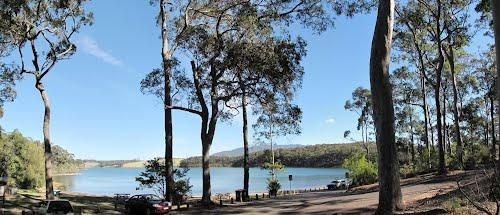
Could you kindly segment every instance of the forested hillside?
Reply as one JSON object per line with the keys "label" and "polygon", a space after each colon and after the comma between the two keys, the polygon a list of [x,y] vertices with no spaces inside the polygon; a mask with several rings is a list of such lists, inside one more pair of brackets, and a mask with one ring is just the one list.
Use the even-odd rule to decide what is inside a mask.
{"label": "forested hillside", "polygon": [[[364,152],[364,148],[358,143],[352,143],[350,144],[321,144],[289,149],[279,149],[275,150],[276,159],[282,162],[285,166],[292,167],[340,167],[344,161],[348,156],[357,152]],[[210,163],[212,167],[243,167],[243,156],[230,157],[216,156],[212,156],[210,159]],[[252,167],[261,167],[265,162],[269,162],[270,153],[269,149],[264,151],[250,153],[249,158],[249,165]],[[181,161],[181,166],[196,167],[201,167],[201,156],[196,156],[185,159]],[[369,144],[370,152],[375,152],[375,144]],[[370,153],[370,157],[374,157],[374,154]]]}
{"label": "forested hillside", "polygon": [[[232,157],[241,156],[245,153],[243,147],[242,147],[231,150],[218,152],[211,155],[211,156],[224,157]],[[263,145],[256,145],[248,148],[250,154],[251,153],[252,153],[266,150],[270,148],[270,145],[266,144],[261,144]],[[277,145],[273,146],[277,149],[281,149],[279,148],[286,149],[304,147],[304,145],[294,144],[290,144],[288,145]]]}
{"label": "forested hillside", "polygon": [[[0,148],[2,149],[0,152],[0,176],[4,177],[8,177],[8,183],[16,187],[30,189],[42,187],[44,183],[44,156],[43,145],[40,141],[35,141],[30,138],[24,136],[18,131],[16,130],[9,133],[1,133],[0,142]],[[53,159],[53,169],[56,174],[69,173],[74,173],[79,171],[79,163],[74,160],[74,155],[70,153],[60,146],[55,145],[52,147]]]}

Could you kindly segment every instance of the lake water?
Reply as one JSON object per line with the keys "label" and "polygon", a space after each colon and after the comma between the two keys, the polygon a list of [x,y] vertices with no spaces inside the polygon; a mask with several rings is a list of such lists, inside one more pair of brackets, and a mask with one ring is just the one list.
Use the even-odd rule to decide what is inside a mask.
{"label": "lake water", "polygon": [[[66,191],[105,195],[112,195],[115,193],[123,193],[134,194],[152,192],[151,190],[136,190],[139,184],[135,181],[135,177],[139,175],[143,168],[90,168],[81,170],[79,175],[69,176],[58,176],[54,177],[54,181],[64,184]],[[288,179],[288,175],[293,175],[293,179],[291,185],[293,189],[300,189],[325,186],[337,177],[344,177],[346,170],[342,168],[286,168],[285,171],[280,173],[278,177],[282,185],[282,189],[288,190],[290,185]],[[213,167],[211,170],[212,194],[232,192],[243,187],[243,168],[217,168]],[[250,168],[250,193],[266,191],[266,180],[269,176],[268,171],[258,168]],[[202,190],[202,172],[201,168],[191,168],[188,174],[190,181],[193,186],[192,191],[192,196],[201,196]]]}

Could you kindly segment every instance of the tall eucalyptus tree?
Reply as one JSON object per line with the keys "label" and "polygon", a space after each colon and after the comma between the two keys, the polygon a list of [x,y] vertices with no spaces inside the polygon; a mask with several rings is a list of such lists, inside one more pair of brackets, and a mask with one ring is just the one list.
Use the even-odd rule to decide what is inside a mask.
{"label": "tall eucalyptus tree", "polygon": [[[45,157],[45,173],[46,199],[54,199],[53,189],[52,168],[52,152],[50,136],[50,126],[51,108],[48,94],[43,82],[44,78],[50,73],[58,62],[70,58],[76,51],[76,47],[72,40],[81,27],[92,23],[92,13],[84,11],[85,0],[69,0],[65,1],[53,0],[31,0],[27,1],[18,1],[11,13],[11,19],[6,27],[2,29],[2,33],[9,35],[10,39],[9,43],[13,43],[18,54],[20,65],[20,75],[32,75],[35,80],[35,87],[40,94],[44,106],[43,129]],[[2,10],[7,9],[2,6]]]}

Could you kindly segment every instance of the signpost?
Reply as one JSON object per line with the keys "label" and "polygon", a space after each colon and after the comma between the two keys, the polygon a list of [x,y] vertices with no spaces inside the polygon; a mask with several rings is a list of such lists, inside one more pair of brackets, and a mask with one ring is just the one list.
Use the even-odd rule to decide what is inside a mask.
{"label": "signpost", "polygon": [[288,179],[289,177],[290,190],[290,194],[292,189],[291,188],[291,183],[293,179],[293,175],[289,175]]}

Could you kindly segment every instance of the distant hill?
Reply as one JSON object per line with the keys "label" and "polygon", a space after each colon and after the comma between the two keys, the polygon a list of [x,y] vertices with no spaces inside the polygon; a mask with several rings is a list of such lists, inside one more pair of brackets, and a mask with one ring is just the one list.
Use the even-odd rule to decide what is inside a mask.
{"label": "distant hill", "polygon": [[[139,160],[135,159],[133,160],[104,160],[106,161],[98,160],[80,160],[83,164],[84,169],[85,168],[102,167],[106,167],[127,168],[139,168],[144,167],[144,166],[146,162],[145,160]],[[181,161],[184,160],[181,158],[174,158],[173,160],[174,166],[179,166]],[[160,162],[164,162],[164,159],[161,159]]]}
{"label": "distant hill", "polygon": [[[213,154],[210,156],[223,157],[232,157],[243,156],[244,150],[243,152],[243,147],[242,147],[231,150],[219,152]],[[269,150],[271,146],[267,145],[255,145],[257,146],[253,146],[249,147],[249,153],[260,152],[260,151]],[[296,144],[291,144],[287,145],[274,145],[275,149],[285,149],[298,148],[305,147],[304,145]]]}
{"label": "distant hill", "polygon": [[[293,148],[282,148],[275,150],[275,157],[277,161],[281,161],[286,167],[337,167],[341,166],[345,159],[350,155],[354,153],[365,153],[365,149],[358,143],[349,143],[345,144],[326,144],[310,145]],[[218,156],[212,155],[210,158],[210,167],[243,167],[243,156],[236,156],[232,157],[226,156]],[[269,162],[270,158],[270,150],[266,149],[267,150],[254,152],[249,154],[249,165],[252,167],[261,167],[265,162]],[[181,160],[181,166],[194,167],[201,167],[201,157],[199,156],[192,157]],[[369,160],[375,160],[376,148],[375,144],[369,144],[370,153]]]}

